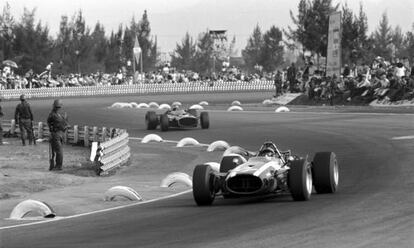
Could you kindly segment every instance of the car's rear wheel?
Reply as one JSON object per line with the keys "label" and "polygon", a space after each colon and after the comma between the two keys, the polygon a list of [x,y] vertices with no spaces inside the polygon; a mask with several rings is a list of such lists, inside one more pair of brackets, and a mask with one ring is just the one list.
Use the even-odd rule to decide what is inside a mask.
{"label": "car's rear wheel", "polygon": [[218,170],[222,173],[226,173],[230,170],[234,169],[234,168],[243,163],[242,159],[238,156],[226,156],[224,157],[223,157],[220,163],[220,170]]}
{"label": "car's rear wheel", "polygon": [[200,206],[211,205],[215,198],[215,176],[212,169],[209,165],[204,164],[200,165],[197,165],[194,170],[193,175],[193,196],[196,204]]}
{"label": "car's rear wheel", "polygon": [[209,116],[208,112],[201,112],[200,117],[200,124],[202,129],[208,129],[209,127]]}
{"label": "car's rear wheel", "polygon": [[168,117],[166,114],[164,114],[160,116],[160,123],[161,131],[168,131],[169,126],[169,122]]}
{"label": "car's rear wheel", "polygon": [[148,111],[146,114],[145,119],[147,130],[152,130],[156,129],[156,128],[158,124],[158,119],[156,113],[153,111]]}
{"label": "car's rear wheel", "polygon": [[315,189],[316,193],[333,193],[337,191],[339,180],[339,168],[335,153],[331,152],[319,152],[314,155],[312,170],[313,178],[313,182]]}
{"label": "car's rear wheel", "polygon": [[293,199],[296,201],[305,201],[309,200],[312,192],[312,173],[310,164],[304,159],[299,159],[301,160],[296,160],[291,162],[289,166],[290,168],[288,172],[288,183],[289,189]]}

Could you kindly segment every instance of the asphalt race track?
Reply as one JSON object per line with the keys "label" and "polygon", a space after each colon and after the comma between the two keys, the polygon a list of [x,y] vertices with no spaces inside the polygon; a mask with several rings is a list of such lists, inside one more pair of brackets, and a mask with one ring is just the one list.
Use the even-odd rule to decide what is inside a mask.
{"label": "asphalt race track", "polygon": [[[216,199],[211,207],[197,207],[190,193],[173,198],[107,212],[35,225],[0,230],[0,246],[5,248],[16,247],[267,247],[414,247],[414,139],[391,139],[397,137],[414,135],[414,114],[321,113],[275,113],[271,110],[267,112],[239,112],[211,111],[210,116],[211,125],[209,131],[200,129],[162,133],[162,138],[176,140],[189,135],[204,144],[221,139],[254,151],[266,140],[272,140],[282,149],[290,149],[301,156],[310,155],[317,151],[334,151],[338,156],[340,167],[340,189],[335,195],[313,195],[309,202],[293,202],[289,196],[249,200],[230,200]],[[112,98],[98,98],[93,100],[81,99],[77,101],[70,99],[64,101],[71,123],[113,126],[127,128],[131,137],[142,137],[148,133],[144,126],[144,111],[124,110],[113,110],[106,108],[118,99]],[[38,119],[45,119],[53,100],[31,101],[36,112],[42,112]],[[257,102],[264,99],[258,97]]]}

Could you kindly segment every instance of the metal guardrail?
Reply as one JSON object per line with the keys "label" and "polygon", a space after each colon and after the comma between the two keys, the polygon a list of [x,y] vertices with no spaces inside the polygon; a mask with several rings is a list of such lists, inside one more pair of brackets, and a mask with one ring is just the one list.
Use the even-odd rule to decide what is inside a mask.
{"label": "metal guardrail", "polygon": [[[85,126],[81,127],[74,125],[67,130],[65,134],[65,143],[80,145],[87,147],[91,146],[92,142],[98,142],[98,151],[94,151],[99,155],[94,160],[99,163],[100,168],[99,173],[101,175],[106,174],[111,170],[123,165],[130,159],[130,149],[128,145],[129,134],[123,129],[101,127],[103,128]],[[46,139],[50,136],[49,127],[42,122],[39,122],[34,128],[34,135],[36,139]],[[15,120],[2,120],[1,122],[4,134],[8,132],[13,135],[21,131],[15,126]]]}
{"label": "metal guardrail", "polygon": [[118,85],[102,86],[61,87],[53,88],[12,89],[0,90],[0,95],[5,99],[18,99],[21,94],[25,94],[29,98],[46,98],[59,97],[82,96],[118,95],[137,94],[145,95],[148,94],[159,94],[182,93],[216,92],[229,92],[233,91],[240,92],[246,91],[250,92],[261,91],[269,91],[274,89],[274,85],[273,81],[258,81],[240,81],[231,82],[223,81],[200,81],[185,83],[173,83],[151,84]]}

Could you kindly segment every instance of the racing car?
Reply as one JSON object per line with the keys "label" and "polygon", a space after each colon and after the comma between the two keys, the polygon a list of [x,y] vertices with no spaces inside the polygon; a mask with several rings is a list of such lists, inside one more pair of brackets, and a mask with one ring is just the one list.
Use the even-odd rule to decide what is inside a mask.
{"label": "racing car", "polygon": [[332,193],[337,192],[339,176],[338,164],[335,153],[331,152],[317,152],[314,156],[312,161],[292,154],[290,150],[286,151],[280,151],[276,145],[271,141],[267,141],[260,148],[258,152],[254,153],[243,149],[237,153],[233,153],[223,156],[219,169],[214,170],[209,164],[201,164],[196,166],[193,172],[193,196],[196,204],[200,206],[212,204],[216,196],[221,196],[224,198],[235,198],[276,194],[282,194],[286,193],[290,194],[295,201],[306,201],[310,199],[313,187],[317,193]]}
{"label": "racing car", "polygon": [[148,111],[146,114],[145,119],[147,130],[152,130],[156,129],[159,124],[161,131],[168,131],[169,127],[178,128],[192,128],[196,127],[200,125],[202,129],[209,129],[209,116],[208,112],[204,111],[198,114],[197,110],[193,109],[179,109],[178,107],[174,107],[172,110],[168,110],[161,114],[157,115],[155,111]]}

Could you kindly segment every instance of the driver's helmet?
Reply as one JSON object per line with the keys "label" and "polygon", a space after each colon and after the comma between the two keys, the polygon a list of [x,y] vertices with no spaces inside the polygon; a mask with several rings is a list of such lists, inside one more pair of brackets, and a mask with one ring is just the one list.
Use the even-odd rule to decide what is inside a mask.
{"label": "driver's helmet", "polygon": [[268,146],[266,147],[265,147],[259,152],[259,156],[264,156],[271,157],[275,156],[276,152],[272,147]]}
{"label": "driver's helmet", "polygon": [[180,107],[179,105],[172,105],[172,106],[171,110],[173,111],[177,111],[181,108]]}

